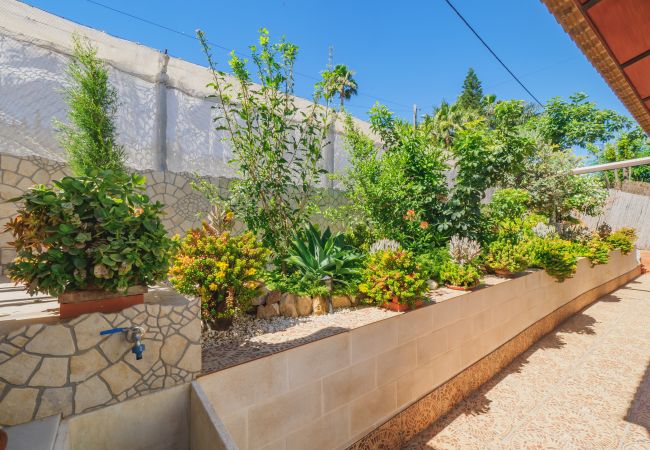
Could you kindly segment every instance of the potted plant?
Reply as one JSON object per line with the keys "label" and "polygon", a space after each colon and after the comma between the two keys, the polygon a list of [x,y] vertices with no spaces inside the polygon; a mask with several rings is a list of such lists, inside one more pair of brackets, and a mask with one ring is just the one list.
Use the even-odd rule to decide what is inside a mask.
{"label": "potted plant", "polygon": [[480,272],[476,267],[470,264],[459,264],[452,261],[447,261],[442,267],[440,271],[440,277],[445,286],[451,289],[467,291],[471,290],[478,286],[480,282]]}
{"label": "potted plant", "polygon": [[498,239],[489,244],[485,260],[485,264],[494,271],[497,276],[508,278],[514,276],[515,273],[528,269],[530,263],[527,255],[528,251],[527,247],[523,242],[515,243],[508,239]]}
{"label": "potted plant", "polygon": [[400,312],[420,306],[424,304],[422,297],[428,288],[426,280],[421,273],[421,268],[410,251],[398,249],[394,250],[387,249],[374,252],[368,256],[362,276],[363,280],[359,287],[360,292],[370,300],[382,307]]}
{"label": "potted plant", "polygon": [[163,206],[160,202],[152,203],[144,192],[144,176],[105,171],[81,177],[67,177],[53,182],[54,186],[36,185],[21,196],[12,200],[19,203],[17,215],[6,224],[6,230],[12,234],[17,255],[15,261],[8,266],[9,277],[15,282],[24,284],[29,295],[40,292],[59,297],[61,319],[95,311],[114,312],[136,303],[142,303],[147,286],[165,278],[167,270],[168,252],[172,244],[160,220]]}

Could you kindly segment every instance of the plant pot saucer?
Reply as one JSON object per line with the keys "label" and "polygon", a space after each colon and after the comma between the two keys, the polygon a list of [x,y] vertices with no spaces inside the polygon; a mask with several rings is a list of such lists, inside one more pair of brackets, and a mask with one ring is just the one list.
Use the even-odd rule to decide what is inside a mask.
{"label": "plant pot saucer", "polygon": [[512,272],[506,269],[494,269],[494,272],[496,276],[504,278],[513,278],[516,274],[516,272]]}
{"label": "plant pot saucer", "polygon": [[425,302],[420,299],[411,305],[405,303],[389,302],[385,302],[380,305],[380,307],[396,312],[402,312],[410,310],[420,308],[418,307],[424,306]]}
{"label": "plant pot saucer", "polygon": [[470,291],[474,289],[479,286],[480,282],[472,286],[468,287],[458,286],[449,284],[445,284],[445,288],[446,287],[453,290],[466,291]]}

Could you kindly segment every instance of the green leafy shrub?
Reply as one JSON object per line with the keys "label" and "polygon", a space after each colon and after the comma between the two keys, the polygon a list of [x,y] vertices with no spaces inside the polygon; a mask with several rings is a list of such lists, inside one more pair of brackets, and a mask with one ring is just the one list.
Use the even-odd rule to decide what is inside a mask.
{"label": "green leafy shrub", "polygon": [[428,131],[423,127],[413,128],[411,124],[397,118],[383,106],[374,106],[369,113],[372,129],[382,140],[382,148],[378,147],[373,140],[355,127],[350,116],[345,119],[345,144],[350,156],[350,167],[342,180],[349,201],[358,216],[374,230],[377,236],[396,240],[406,249],[424,251],[434,245],[443,245],[448,235],[439,225],[444,218],[443,207],[447,192],[445,155],[431,140]]}
{"label": "green leafy shrub", "polygon": [[318,284],[323,282],[323,277],[331,277],[334,283],[346,284],[360,273],[361,255],[354,249],[346,244],[344,235],[338,233],[333,235],[328,227],[322,234],[314,225],[310,224],[294,236],[289,245],[288,255],[284,260],[290,271],[296,271],[302,274],[303,278]]}
{"label": "green leafy shrub", "polygon": [[504,220],[521,219],[526,213],[528,209],[528,204],[531,199],[530,194],[526,191],[522,189],[507,188],[505,189],[499,189],[495,191],[490,202],[485,208],[487,217],[493,225],[497,225]]}
{"label": "green leafy shrub", "polygon": [[422,276],[421,268],[410,251],[402,250],[393,251],[384,250],[369,255],[362,275],[362,282],[359,286],[359,291],[364,294],[371,300],[378,304],[391,301],[395,297],[399,303],[413,305],[428,289],[426,279]]}
{"label": "green leafy shrub", "polygon": [[422,276],[428,280],[440,281],[440,271],[446,262],[450,261],[450,256],[448,250],[445,248],[434,248],[427,252],[417,255],[416,260],[419,265],[420,264]]}
{"label": "green leafy shrub", "polygon": [[[329,295],[328,287],[321,282],[304,278],[303,274],[299,272],[288,273],[284,273],[278,270],[266,271],[263,278],[267,288],[271,290],[276,290],[285,293],[295,294],[301,296],[310,296]],[[347,286],[334,285],[334,294],[343,293],[347,293]]]}
{"label": "green leafy shrub", "polygon": [[169,273],[171,283],[181,293],[200,297],[202,302],[202,316],[208,323],[217,318],[230,316],[248,309],[250,300],[257,294],[261,276],[270,252],[259,243],[250,231],[236,236],[228,232],[218,233],[205,223],[203,229],[192,229],[180,240],[178,249],[174,256]]}
{"label": "green leafy shrub", "polygon": [[620,249],[622,254],[627,254],[634,249],[634,244],[637,239],[636,231],[633,228],[625,227],[613,232],[608,236],[606,237],[606,241],[612,249]]}
{"label": "green leafy shrub", "polygon": [[560,282],[573,276],[577,267],[577,260],[572,243],[558,238],[553,238],[549,239],[539,239],[531,244],[531,252],[533,265],[545,269],[548,274],[556,279]]}
{"label": "green leafy shrub", "polygon": [[528,245],[524,241],[520,242],[514,242],[508,239],[503,238],[493,241],[488,247],[485,262],[487,266],[494,270],[505,270],[513,273],[520,272],[527,269],[530,265]]}
{"label": "green leafy shrub", "polygon": [[590,240],[583,243],[575,243],[576,254],[577,256],[586,257],[591,261],[592,265],[607,264],[609,257],[609,253],[611,249],[610,245],[607,242],[596,235],[591,238]]}
{"label": "green leafy shrub", "polygon": [[87,177],[66,177],[53,183],[53,188],[38,184],[13,201],[20,202],[16,217],[6,224],[6,230],[13,235],[17,258],[8,268],[9,274],[14,281],[25,284],[28,294],[40,292],[56,296],[66,292],[91,288],[98,288],[110,291],[123,291],[132,286],[153,284],[165,278],[168,265],[168,253],[172,246],[160,219],[163,207],[160,202],[152,203],[144,192],[145,177],[107,171]]}
{"label": "green leafy shrub", "polygon": [[479,283],[481,274],[477,268],[470,264],[459,264],[452,261],[449,261],[443,265],[440,271],[440,278],[443,283],[454,286],[469,288],[475,287]]}

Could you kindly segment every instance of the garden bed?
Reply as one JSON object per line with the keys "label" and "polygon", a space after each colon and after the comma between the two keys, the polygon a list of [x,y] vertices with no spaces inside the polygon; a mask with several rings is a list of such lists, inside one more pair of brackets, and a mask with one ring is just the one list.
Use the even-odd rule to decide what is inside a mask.
{"label": "garden bed", "polygon": [[[202,372],[205,374],[221,370],[259,358],[273,354],[398,315],[403,314],[374,306],[363,306],[338,309],[332,314],[292,318],[288,317],[274,317],[270,319],[246,318],[235,322],[232,328],[226,331],[212,331],[205,333],[202,340],[203,360]],[[427,292],[428,304],[441,302],[468,293],[441,287]],[[478,290],[501,283],[508,280],[492,276],[485,276]]]}

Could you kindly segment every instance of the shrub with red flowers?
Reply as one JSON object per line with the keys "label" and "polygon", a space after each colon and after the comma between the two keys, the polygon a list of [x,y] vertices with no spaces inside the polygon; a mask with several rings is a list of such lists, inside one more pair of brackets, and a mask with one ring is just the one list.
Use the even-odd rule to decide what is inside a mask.
{"label": "shrub with red flowers", "polygon": [[399,303],[412,305],[416,301],[421,298],[428,288],[426,280],[422,275],[421,268],[410,251],[401,250],[380,250],[368,256],[363,273],[363,280],[358,289],[374,302],[381,305],[394,299]]}

